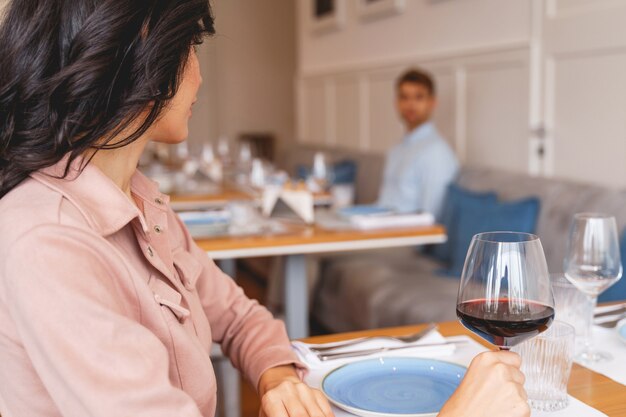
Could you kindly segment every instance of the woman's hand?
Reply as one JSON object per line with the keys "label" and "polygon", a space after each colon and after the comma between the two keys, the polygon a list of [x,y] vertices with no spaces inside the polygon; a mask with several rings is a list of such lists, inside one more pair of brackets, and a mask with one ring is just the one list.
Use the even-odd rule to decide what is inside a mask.
{"label": "woman's hand", "polygon": [[261,404],[260,417],[333,417],[333,413],[325,396],[318,390],[309,387],[301,381],[292,365],[269,368],[261,377],[259,384],[259,393],[261,397]]}
{"label": "woman's hand", "polygon": [[530,409],[527,402],[527,396],[523,386],[525,378],[520,370],[521,358],[516,353],[500,351],[501,352],[485,352],[475,357],[459,387],[442,409],[438,417],[526,417],[530,416]]}

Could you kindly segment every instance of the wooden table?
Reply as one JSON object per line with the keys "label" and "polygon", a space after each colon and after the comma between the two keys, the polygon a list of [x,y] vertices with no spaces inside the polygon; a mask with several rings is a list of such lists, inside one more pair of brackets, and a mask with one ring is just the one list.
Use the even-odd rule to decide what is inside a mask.
{"label": "wooden table", "polygon": [[391,229],[371,231],[345,230],[327,230],[317,227],[294,227],[289,233],[265,236],[227,237],[196,239],[196,243],[214,259],[219,260],[267,256],[286,256],[285,275],[285,291],[284,296],[285,304],[286,326],[291,338],[302,338],[308,336],[308,294],[305,255],[309,254],[332,253],[372,249],[388,248],[440,243],[446,240],[445,228],[436,225],[428,227]]}
{"label": "wooden table", "polygon": [[250,201],[254,199],[253,195],[233,186],[223,185],[218,192],[210,194],[181,194],[183,195],[175,194],[170,195],[170,205],[174,211],[193,210],[200,208],[218,208],[226,206],[230,201]]}
{"label": "wooden table", "polygon": [[[260,205],[261,196],[259,191],[252,188],[229,183],[225,183],[220,185],[216,185],[217,189],[216,193],[190,194],[170,194],[170,205],[174,211],[179,211],[218,208],[225,207],[229,202],[236,201],[253,201]],[[332,203],[332,195],[326,192],[313,193],[315,207],[324,206],[330,206]]]}
{"label": "wooden table", "polygon": [[[568,386],[568,392],[572,396],[612,417],[626,417],[626,387],[604,376],[574,363]],[[357,337],[380,335],[402,335],[414,333],[424,327],[424,325],[417,325],[347,333],[307,338],[305,341],[311,343],[322,343],[349,339]],[[491,349],[493,347],[466,329],[458,322],[439,323],[439,332],[444,336],[467,335]]]}

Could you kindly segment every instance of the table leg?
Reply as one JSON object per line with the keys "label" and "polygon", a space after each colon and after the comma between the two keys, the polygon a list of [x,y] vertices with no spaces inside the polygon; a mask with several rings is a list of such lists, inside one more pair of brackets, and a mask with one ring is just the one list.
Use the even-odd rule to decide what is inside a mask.
{"label": "table leg", "polygon": [[286,257],[284,291],[285,318],[287,331],[290,338],[295,339],[307,337],[309,333],[308,322],[308,288],[305,255],[290,255]]}
{"label": "table leg", "polygon": [[232,279],[236,279],[236,259],[221,259],[217,261],[219,267],[225,274],[229,275]]}
{"label": "table leg", "polygon": [[[234,368],[229,359],[223,355],[218,345],[214,343],[211,356],[216,374],[221,385],[218,391],[218,409],[216,414],[220,417],[241,417],[241,403],[240,380],[239,372]],[[221,259],[216,262],[221,270],[233,279],[236,279],[236,259]]]}
{"label": "table leg", "polygon": [[239,373],[233,366],[228,358],[223,356],[221,352],[211,355],[212,360],[216,375],[220,385],[218,389],[218,399],[217,416],[222,417],[241,417],[242,412],[241,407],[241,385]]}

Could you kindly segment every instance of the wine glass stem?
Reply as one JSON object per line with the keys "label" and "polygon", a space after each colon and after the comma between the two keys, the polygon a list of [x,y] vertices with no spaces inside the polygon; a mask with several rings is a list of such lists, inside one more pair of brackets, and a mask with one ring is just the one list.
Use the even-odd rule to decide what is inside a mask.
{"label": "wine glass stem", "polygon": [[593,341],[592,330],[593,320],[595,308],[597,304],[597,295],[587,295],[588,303],[587,307],[588,311],[587,319],[585,324],[584,345],[584,351],[588,357],[591,357],[593,350]]}

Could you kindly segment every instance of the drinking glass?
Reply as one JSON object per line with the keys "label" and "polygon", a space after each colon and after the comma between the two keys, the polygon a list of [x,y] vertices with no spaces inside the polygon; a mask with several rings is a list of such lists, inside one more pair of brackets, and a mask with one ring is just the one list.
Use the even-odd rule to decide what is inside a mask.
{"label": "drinking glass", "polygon": [[251,145],[247,142],[242,142],[239,148],[239,152],[238,163],[246,166],[250,164],[253,158],[253,154]]}
{"label": "drinking glass", "polygon": [[254,158],[252,161],[249,179],[250,185],[257,188],[262,189],[266,182],[266,170],[264,166],[263,161],[259,158]]}
{"label": "drinking glass", "polygon": [[540,240],[537,236],[525,233],[509,232],[489,232],[475,235],[471,242],[466,259],[460,283],[457,301],[457,316],[465,327],[502,350],[506,350],[546,330],[554,319],[554,303],[546,260]]}
{"label": "drinking glass", "polygon": [[568,403],[567,386],[573,361],[575,337],[574,327],[556,319],[547,331],[511,349],[521,356],[522,360],[521,370],[526,377],[525,386],[530,406],[535,409],[543,411],[556,411],[567,407]]}
{"label": "drinking glass", "polygon": [[328,161],[327,157],[324,153],[320,152],[316,152],[314,155],[313,164],[310,178],[317,186],[320,190],[312,190],[317,191],[327,190],[331,186],[334,179],[334,174],[332,166]]}
{"label": "drinking glass", "polygon": [[555,303],[555,320],[561,321],[571,325],[575,328],[576,352],[583,350],[590,326],[587,325],[587,321],[591,319],[590,315],[592,315],[593,308],[590,303],[588,297],[566,278],[563,273],[554,273],[550,275]]}
{"label": "drinking glass", "polygon": [[593,347],[593,341],[591,329],[594,309],[597,302],[598,295],[617,282],[622,277],[622,271],[616,221],[614,217],[598,213],[580,213],[575,215],[571,228],[566,255],[564,262],[564,269],[566,278],[587,295],[591,306],[588,310],[590,315],[587,321],[587,335],[584,350],[575,358],[583,362],[594,362],[611,360],[612,356],[608,352],[596,351]]}

